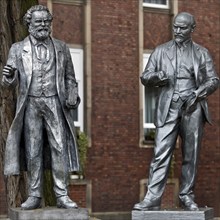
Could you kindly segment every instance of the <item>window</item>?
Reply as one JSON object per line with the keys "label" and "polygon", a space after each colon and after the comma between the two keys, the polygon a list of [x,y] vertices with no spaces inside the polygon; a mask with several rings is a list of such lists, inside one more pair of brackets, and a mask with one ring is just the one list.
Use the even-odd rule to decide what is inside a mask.
{"label": "window", "polygon": [[82,132],[84,128],[83,125],[83,120],[84,114],[83,116],[84,103],[83,84],[84,83],[83,80],[84,79],[83,75],[83,50],[81,49],[70,48],[71,57],[73,62],[75,72],[75,76],[78,83],[78,89],[79,95],[81,99],[81,102],[79,106],[75,112],[74,111],[74,116],[75,126],[79,128]]}
{"label": "window", "polygon": [[[143,108],[143,119],[144,137],[144,142],[147,142],[154,141],[155,129],[154,121],[154,117],[156,97],[158,92],[156,87],[144,87],[143,85],[143,95],[144,93],[143,100],[144,98],[143,103],[144,103]],[[143,67],[144,69],[146,65],[150,56],[150,54],[149,53],[145,53],[143,56]]]}
{"label": "window", "polygon": [[143,0],[143,6],[146,7],[161,8],[168,9],[169,7],[169,0]]}

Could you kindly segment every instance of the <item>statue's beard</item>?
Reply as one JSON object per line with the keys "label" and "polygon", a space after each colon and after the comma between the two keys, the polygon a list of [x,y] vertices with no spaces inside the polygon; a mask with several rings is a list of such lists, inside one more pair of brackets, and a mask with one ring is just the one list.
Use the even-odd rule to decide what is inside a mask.
{"label": "statue's beard", "polygon": [[38,40],[43,40],[47,39],[50,35],[51,31],[51,28],[49,27],[34,27],[30,24],[29,28],[28,30],[30,34]]}

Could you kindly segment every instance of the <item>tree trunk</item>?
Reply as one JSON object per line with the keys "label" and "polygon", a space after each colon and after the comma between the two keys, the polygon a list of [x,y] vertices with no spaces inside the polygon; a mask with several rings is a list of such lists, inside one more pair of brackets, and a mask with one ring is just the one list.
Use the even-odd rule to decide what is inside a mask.
{"label": "tree trunk", "polygon": [[[23,23],[23,17],[27,10],[33,5],[38,4],[38,0],[0,0],[0,75],[2,79],[2,67],[6,64],[8,52],[10,47],[13,43],[21,40],[27,35],[27,31]],[[15,114],[16,94],[15,90],[11,90],[4,88],[0,84],[0,171],[3,171],[4,164],[4,160],[5,144],[9,128],[11,124]],[[20,176],[11,176],[5,177],[6,194],[7,194],[8,207],[14,207],[18,206],[23,202],[26,197],[26,176],[23,172]]]}

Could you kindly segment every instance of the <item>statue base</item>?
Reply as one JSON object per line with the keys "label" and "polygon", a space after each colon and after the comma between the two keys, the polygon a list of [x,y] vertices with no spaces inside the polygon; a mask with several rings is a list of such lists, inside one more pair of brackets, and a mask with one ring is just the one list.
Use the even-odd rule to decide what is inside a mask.
{"label": "statue base", "polygon": [[87,220],[89,219],[88,210],[84,208],[72,209],[62,209],[54,207],[45,207],[47,208],[43,208],[31,210],[23,210],[20,208],[10,208],[9,212],[9,216],[10,220],[57,220],[65,219],[66,220]]}
{"label": "statue base", "polygon": [[132,220],[148,220],[146,219],[155,220],[193,220],[213,220],[214,218],[214,214],[213,208],[200,208],[199,211],[188,211],[180,209],[167,210],[153,211],[141,211],[133,210],[132,213]]}

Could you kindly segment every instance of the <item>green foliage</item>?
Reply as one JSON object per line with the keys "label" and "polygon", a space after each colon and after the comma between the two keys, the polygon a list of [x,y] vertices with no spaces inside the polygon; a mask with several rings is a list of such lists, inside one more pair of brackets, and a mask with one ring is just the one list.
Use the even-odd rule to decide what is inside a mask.
{"label": "green foliage", "polygon": [[44,179],[43,190],[45,206],[56,206],[56,199],[53,189],[53,184],[54,186],[53,182],[52,171],[50,170],[44,170]]}
{"label": "green foliage", "polygon": [[80,171],[78,173],[79,175],[84,177],[85,175],[85,170],[87,157],[88,143],[88,138],[85,133],[80,131],[81,130],[77,130],[77,140],[79,156],[80,164]]}
{"label": "green foliage", "polygon": [[175,156],[173,153],[171,161],[170,166],[168,177],[172,179],[173,177],[174,179],[174,173],[176,161],[175,163]]}
{"label": "green foliage", "polygon": [[155,131],[156,133],[155,129],[146,129],[145,134],[145,140],[148,141],[154,141],[155,137]]}

